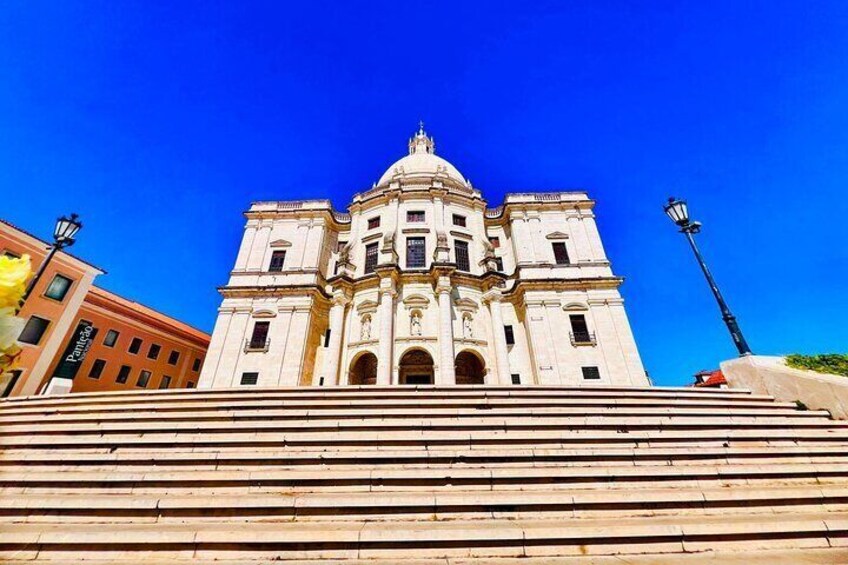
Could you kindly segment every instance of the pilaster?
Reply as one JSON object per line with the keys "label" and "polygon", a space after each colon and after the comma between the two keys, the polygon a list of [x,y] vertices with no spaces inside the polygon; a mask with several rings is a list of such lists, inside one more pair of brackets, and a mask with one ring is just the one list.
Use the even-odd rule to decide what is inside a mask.
{"label": "pilaster", "polygon": [[395,279],[384,271],[377,270],[380,276],[379,299],[379,318],[380,328],[378,354],[377,385],[391,385],[392,378],[394,327],[394,299],[397,293]]}
{"label": "pilaster", "polygon": [[441,385],[452,385],[456,384],[455,371],[455,363],[451,297],[452,287],[449,275],[440,275],[437,280],[435,291],[438,297],[440,322],[439,327],[440,366],[436,384]]}
{"label": "pilaster", "polygon": [[502,385],[511,384],[511,376],[509,364],[508,349],[505,336],[503,318],[501,308],[502,294],[500,290],[493,288],[488,291],[482,296],[482,300],[488,304],[492,326],[492,332],[495,348],[495,353],[497,369],[497,382]]}

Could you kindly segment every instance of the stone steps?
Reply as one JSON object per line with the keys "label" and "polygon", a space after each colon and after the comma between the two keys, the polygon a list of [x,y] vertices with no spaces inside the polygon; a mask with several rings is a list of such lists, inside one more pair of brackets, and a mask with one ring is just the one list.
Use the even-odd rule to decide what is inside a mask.
{"label": "stone steps", "polygon": [[393,521],[399,518],[411,520],[504,519],[526,518],[555,520],[668,515],[692,515],[818,512],[848,511],[847,482],[828,485],[788,485],[751,488],[742,493],[728,488],[702,488],[646,489],[621,492],[571,489],[567,491],[536,492],[517,490],[480,491],[423,491],[419,492],[317,493],[287,495],[255,494],[210,497],[203,494],[172,496],[53,494],[49,496],[34,494],[0,495],[0,522],[135,522],[144,523],[197,520],[218,522],[252,520],[261,521],[278,520],[335,521],[346,519]]}
{"label": "stone steps", "polygon": [[[529,556],[516,558],[502,557],[485,557],[481,558],[467,557],[425,558],[403,558],[404,565],[666,565],[670,563],[688,565],[820,565],[843,564],[848,562],[848,549],[840,547],[824,548],[805,548],[803,552],[784,549],[758,549],[754,551],[737,550],[717,552],[713,551],[667,554],[626,555],[560,556],[553,557]],[[146,565],[168,565],[197,562],[191,557],[183,559],[176,557],[165,559],[152,557],[143,559]],[[279,563],[268,559],[256,560],[223,558],[214,560],[215,565],[242,565],[247,562],[254,563]],[[339,560],[307,559],[284,560],[287,565],[334,565]],[[86,565],[128,565],[126,558],[85,559]],[[352,559],[344,561],[346,565],[373,565],[377,563],[392,563],[391,560]],[[43,560],[53,562],[66,562],[67,557],[59,553],[45,553],[39,557]],[[4,559],[4,565],[21,565],[33,561],[26,559]],[[34,550],[24,555],[37,555]]]}
{"label": "stone steps", "polygon": [[0,436],[0,450],[50,450],[58,448],[127,450],[160,448],[209,449],[235,448],[274,449],[331,448],[338,451],[380,448],[393,450],[401,447],[427,450],[439,447],[487,449],[571,448],[578,446],[587,448],[652,446],[681,447],[708,447],[780,445],[844,445],[848,440],[848,430],[786,429],[744,430],[677,430],[595,431],[543,430],[535,432],[507,430],[466,432],[421,430],[417,434],[404,431],[374,432],[259,433],[219,433],[214,435],[199,433],[153,433],[141,434]]}
{"label": "stone steps", "polygon": [[58,435],[71,435],[76,436],[118,434],[161,434],[185,432],[195,434],[241,433],[303,435],[322,433],[353,434],[360,432],[374,432],[379,433],[400,431],[409,434],[444,431],[457,432],[529,430],[538,431],[565,430],[569,431],[594,430],[638,431],[645,430],[765,430],[780,429],[837,431],[848,432],[848,422],[834,422],[820,419],[785,417],[736,417],[685,419],[673,417],[611,418],[604,416],[589,418],[504,418],[466,419],[444,418],[424,420],[405,420],[388,418],[367,420],[313,422],[237,421],[216,423],[204,422],[147,422],[40,424],[5,424],[0,429],[0,437],[19,436],[32,437]]}
{"label": "stone steps", "polygon": [[[798,411],[794,405],[740,391],[609,387],[342,387],[337,388],[249,389],[97,393],[0,401],[0,562],[136,562],[230,560],[234,562],[349,560],[450,565],[462,562],[499,564],[590,563],[590,556],[615,556],[615,564],[676,562],[694,551],[732,563],[741,551],[768,550],[774,558],[797,564],[814,549],[823,562],[848,562],[848,426],[819,411]],[[745,563],[781,563],[754,556]]]}
{"label": "stone steps", "polygon": [[110,524],[5,524],[0,532],[0,557],[16,552],[63,553],[77,560],[94,557],[109,557],[111,553],[127,554],[168,552],[171,556],[208,561],[219,558],[262,559],[405,559],[409,557],[499,557],[605,555],[625,553],[671,554],[696,551],[791,547],[796,548],[825,548],[843,544],[848,533],[848,514],[841,512],[815,513],[797,513],[790,517],[780,514],[724,515],[718,523],[696,516],[571,520],[567,527],[548,521],[518,519],[510,520],[495,519],[446,522],[394,520],[390,528],[382,522],[297,523],[293,522]]}
{"label": "stone steps", "polygon": [[748,464],[792,463],[810,464],[829,463],[848,463],[848,453],[842,445],[830,446],[683,448],[659,448],[655,447],[592,449],[474,450],[362,450],[352,451],[300,450],[250,451],[228,450],[184,451],[139,450],[116,452],[110,450],[80,451],[55,448],[33,452],[27,450],[0,452],[0,472],[74,471],[171,470],[255,470],[281,468],[324,470],[331,468],[448,468],[501,467],[505,466],[564,467],[640,465],[719,465],[727,463]]}
{"label": "stone steps", "polygon": [[453,469],[428,468],[425,473],[418,469],[288,470],[238,471],[152,471],[140,473],[84,471],[69,471],[61,473],[3,472],[0,476],[0,493],[4,494],[22,489],[26,492],[52,492],[93,490],[120,492],[158,492],[169,493],[192,492],[198,489],[222,490],[227,489],[231,492],[251,492],[261,489],[271,492],[313,492],[329,489],[348,491],[393,491],[461,488],[486,490],[505,489],[544,490],[583,488],[610,489],[652,488],[658,485],[683,486],[712,482],[718,485],[761,485],[803,482],[813,484],[848,482],[848,464],[812,464],[737,465],[584,467],[520,467]]}
{"label": "stone steps", "polygon": [[[657,418],[694,419],[723,417],[768,419],[772,418],[815,419],[830,416],[826,411],[798,411],[796,407],[786,408],[715,408],[621,406],[615,407],[604,406],[517,408],[505,405],[497,410],[474,408],[385,408],[380,410],[351,408],[340,410],[302,410],[288,409],[244,410],[222,409],[214,411],[177,410],[166,412],[153,411],[140,414],[124,411],[102,411],[45,413],[53,424],[160,422],[248,422],[256,420],[263,421],[272,418],[276,421],[285,422],[368,420],[387,420],[399,422],[452,418],[461,421],[467,419],[485,421],[489,419],[538,419],[542,421],[547,418],[594,418],[601,417],[613,420],[635,418]],[[0,410],[0,423],[3,427],[22,424],[29,425],[33,420],[33,414],[6,416]]]}

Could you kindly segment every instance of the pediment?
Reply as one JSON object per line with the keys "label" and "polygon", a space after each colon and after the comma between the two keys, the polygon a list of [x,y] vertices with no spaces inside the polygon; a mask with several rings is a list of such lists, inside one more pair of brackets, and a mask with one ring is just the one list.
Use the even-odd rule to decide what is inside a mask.
{"label": "pediment", "polygon": [[253,310],[252,315],[253,318],[274,318],[277,314],[272,310],[265,308],[259,308]]}
{"label": "pediment", "polygon": [[588,310],[588,306],[586,304],[577,302],[572,302],[563,306],[563,310],[570,311],[584,311]]}
{"label": "pediment", "polygon": [[359,314],[371,313],[377,311],[378,303],[372,300],[365,300],[357,305],[356,309]]}
{"label": "pediment", "polygon": [[555,232],[550,233],[545,237],[550,240],[561,239],[568,239],[569,235],[565,233],[559,231],[555,231]]}
{"label": "pediment", "polygon": [[468,298],[458,298],[454,303],[457,309],[461,311],[476,311],[478,308],[478,304],[474,301]]}
{"label": "pediment", "polygon": [[284,248],[291,247],[292,243],[286,240],[282,239],[278,239],[271,242],[270,245],[271,248]]}
{"label": "pediment", "polygon": [[419,294],[413,294],[403,299],[404,306],[408,309],[414,308],[418,308],[425,309],[429,305],[430,301],[426,296]]}

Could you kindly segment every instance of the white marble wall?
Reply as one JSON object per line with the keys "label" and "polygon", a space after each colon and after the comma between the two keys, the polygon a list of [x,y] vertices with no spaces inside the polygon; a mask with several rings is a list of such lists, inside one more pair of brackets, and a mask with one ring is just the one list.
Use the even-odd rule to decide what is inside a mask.
{"label": "white marble wall", "polygon": [[[519,374],[522,384],[584,385],[582,367],[598,367],[601,378],[588,384],[647,385],[647,380],[612,272],[604,251],[588,199],[578,192],[554,205],[510,197],[503,215],[487,217],[480,198],[460,198],[447,192],[397,191],[382,199],[355,202],[349,224],[333,221],[332,211],[315,205],[306,212],[285,212],[249,218],[227,289],[275,287],[304,289],[302,293],[224,299],[199,385],[207,387],[238,386],[242,372],[258,371],[260,386],[291,386],[301,383],[347,384],[349,369],[362,351],[388,356],[388,382],[398,383],[400,357],[411,348],[423,349],[433,357],[438,383],[441,373],[447,340],[451,339],[453,356],[468,349],[478,355],[487,366],[486,384],[510,383],[512,374]],[[469,241],[471,279],[454,274],[450,279],[406,276],[406,238],[425,237],[427,270],[433,264],[438,231],[445,233],[450,247],[450,261],[454,260],[454,240]],[[385,234],[393,234],[398,266],[390,280],[375,281],[379,274],[364,274],[366,244],[376,242],[382,251]],[[489,237],[498,237],[501,245],[493,251],[502,260],[508,279],[504,288],[486,297],[484,257]],[[268,352],[244,352],[244,345],[258,319],[271,321],[270,346]],[[333,279],[339,241],[351,243],[352,281],[340,286]],[[569,338],[571,312],[584,315],[597,343],[573,345]],[[502,325],[512,325],[515,341],[499,359],[495,332],[503,332]],[[287,254],[283,273],[267,273],[272,251],[285,248]],[[568,266],[555,265],[552,242],[564,242],[571,260]],[[440,314],[438,284],[449,285],[448,318]],[[322,337],[332,320],[341,342],[327,348]],[[327,313],[341,291],[346,295],[335,319]],[[412,335],[410,314],[420,312],[421,335]],[[380,285],[391,287],[391,301],[381,309]],[[364,340],[360,334],[363,316],[370,316],[370,335]],[[424,223],[406,221],[409,211],[424,211]],[[493,327],[492,307],[499,310],[502,326]],[[391,332],[385,333],[385,312],[392,311]],[[453,225],[454,213],[466,217],[465,227]],[[379,215],[381,226],[368,230],[368,220]],[[380,264],[392,263],[393,255],[380,252]],[[391,346],[380,345],[380,336],[391,335]],[[462,318],[470,316],[470,338]]]}

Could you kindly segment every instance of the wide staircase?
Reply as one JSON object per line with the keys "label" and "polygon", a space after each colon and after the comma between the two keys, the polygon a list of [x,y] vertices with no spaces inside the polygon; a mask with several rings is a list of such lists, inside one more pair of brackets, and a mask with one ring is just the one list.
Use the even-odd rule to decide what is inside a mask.
{"label": "wide staircase", "polygon": [[321,562],[403,563],[407,565],[510,564],[787,563],[848,563],[848,423],[829,419],[828,414],[740,391],[681,388],[553,387],[373,387],[155,391],[9,399],[0,403],[0,562],[198,563]]}

